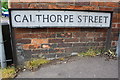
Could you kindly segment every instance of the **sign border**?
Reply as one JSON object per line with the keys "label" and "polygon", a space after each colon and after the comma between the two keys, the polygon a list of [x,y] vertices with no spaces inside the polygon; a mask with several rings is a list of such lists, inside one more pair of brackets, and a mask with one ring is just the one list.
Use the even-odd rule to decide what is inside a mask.
{"label": "sign border", "polygon": [[110,20],[110,24],[109,25],[111,26],[107,27],[97,27],[92,26],[90,27],[91,26],[87,27],[82,26],[84,27],[76,26],[74,27],[70,26],[72,27],[68,26],[56,26],[58,27],[49,26],[37,27],[39,26],[29,27],[12,27],[15,28],[110,28],[111,27],[112,19],[113,11],[106,11],[92,10],[83,10],[69,9],[36,9],[30,8],[32,9],[28,8],[29,9],[25,8],[26,9],[18,8],[19,9],[15,8],[10,8],[9,10],[8,8],[9,14],[9,19],[11,28],[12,26],[12,20],[11,15],[11,11],[16,10],[14,11],[25,10],[38,10],[45,11],[43,10],[57,11],[77,11],[90,12],[94,12],[98,13],[96,12],[100,13],[98,12],[106,13],[110,13],[110,18],[111,16]]}

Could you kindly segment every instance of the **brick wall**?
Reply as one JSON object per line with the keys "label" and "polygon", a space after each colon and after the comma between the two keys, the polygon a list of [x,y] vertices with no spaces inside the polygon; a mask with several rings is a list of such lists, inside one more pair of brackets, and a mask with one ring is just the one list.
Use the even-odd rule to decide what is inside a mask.
{"label": "brick wall", "polygon": [[[99,28],[77,28],[34,28],[30,29],[26,28],[14,28],[15,32],[15,37],[17,48],[18,61],[23,60],[27,60],[31,58],[32,57],[41,57],[39,56],[44,55],[47,57],[55,57],[57,53],[57,56],[65,56],[73,52],[81,52],[86,50],[92,47],[92,48],[96,48],[100,49],[101,48],[105,48],[106,38],[107,33],[107,29]],[[46,9],[71,9],[86,10],[90,10],[109,11],[113,11],[112,29],[111,40],[112,38],[111,45],[112,47],[116,47],[117,42],[118,38],[118,34],[120,31],[120,3],[118,2],[55,2],[48,3],[34,2],[30,3],[16,2],[11,2],[10,7],[11,8],[27,8]]]}

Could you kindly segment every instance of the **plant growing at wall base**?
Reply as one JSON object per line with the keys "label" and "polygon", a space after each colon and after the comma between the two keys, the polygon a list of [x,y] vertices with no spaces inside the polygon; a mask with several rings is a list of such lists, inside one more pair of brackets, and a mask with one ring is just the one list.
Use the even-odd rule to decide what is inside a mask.
{"label": "plant growing at wall base", "polygon": [[41,65],[51,62],[49,60],[43,59],[32,59],[29,61],[25,62],[25,66],[27,70],[28,69],[32,71],[39,68]]}
{"label": "plant growing at wall base", "polygon": [[10,67],[6,68],[0,69],[1,74],[1,78],[14,78],[16,75],[16,71],[15,67]]}
{"label": "plant growing at wall base", "polygon": [[78,54],[78,56],[84,56],[82,57],[86,56],[90,56],[93,57],[99,55],[101,52],[99,50],[95,50],[90,48],[87,52],[83,52]]}

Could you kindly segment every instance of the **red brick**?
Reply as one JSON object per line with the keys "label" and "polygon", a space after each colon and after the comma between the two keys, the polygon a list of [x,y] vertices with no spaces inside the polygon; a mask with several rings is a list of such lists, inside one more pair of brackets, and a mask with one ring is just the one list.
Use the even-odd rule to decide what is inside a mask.
{"label": "red brick", "polygon": [[94,32],[107,32],[108,29],[102,28],[101,29],[99,28],[94,30],[96,31]]}
{"label": "red brick", "polygon": [[113,8],[109,8],[103,7],[99,7],[99,10],[102,11],[113,11]]}
{"label": "red brick", "polygon": [[39,38],[55,38],[56,37],[56,33],[52,32],[50,33],[41,33],[39,34]]}
{"label": "red brick", "polygon": [[22,45],[22,46],[24,50],[28,50],[35,49],[34,45],[32,44],[26,44]]}
{"label": "red brick", "polygon": [[93,32],[87,32],[86,38],[87,37],[94,37],[95,33]]}
{"label": "red brick", "polygon": [[105,5],[105,6],[110,7],[118,7],[118,2],[107,2]]}
{"label": "red brick", "polygon": [[75,9],[84,10],[98,10],[98,7],[92,6],[82,6],[78,7],[80,6],[75,6],[74,10]]}
{"label": "red brick", "polygon": [[80,28],[65,28],[64,31],[67,32],[79,32],[80,30]]}
{"label": "red brick", "polygon": [[16,2],[12,2],[10,5],[11,8],[22,8],[22,4],[20,4]]}
{"label": "red brick", "polygon": [[50,48],[50,46],[46,44],[44,44],[40,47],[45,48]]}
{"label": "red brick", "polygon": [[72,47],[72,43],[62,43],[58,44],[57,48],[58,47]]}
{"label": "red brick", "polygon": [[16,34],[15,32],[15,39],[22,39],[23,38],[23,34]]}
{"label": "red brick", "polygon": [[36,33],[47,32],[47,28],[32,28],[31,31],[31,33]]}
{"label": "red brick", "polygon": [[64,32],[64,29],[66,28],[48,28],[48,32]]}
{"label": "red brick", "polygon": [[63,39],[49,39],[49,43],[63,43]]}
{"label": "red brick", "polygon": [[112,32],[118,32],[120,30],[118,28],[114,28],[113,27]]}
{"label": "red brick", "polygon": [[22,35],[23,37],[21,38],[39,38],[39,34],[24,34]]}
{"label": "red brick", "polygon": [[29,39],[19,39],[21,40],[17,40],[16,43],[27,44],[31,43],[31,40]]}
{"label": "red brick", "polygon": [[107,39],[103,37],[98,37],[100,38],[95,38],[94,41],[96,42],[105,41]]}
{"label": "red brick", "polygon": [[98,6],[105,6],[107,2],[98,2]]}
{"label": "red brick", "polygon": [[90,38],[89,38],[83,37],[85,38],[80,38],[80,42],[93,42],[94,41],[94,37]]}
{"label": "red brick", "polygon": [[66,33],[59,33],[58,32],[57,37],[63,37],[61,38],[65,37],[63,38],[68,38],[72,37],[72,33],[68,33],[70,32]]}
{"label": "red brick", "polygon": [[65,49],[63,48],[56,48],[54,49],[49,49],[49,53],[64,53],[65,51]]}
{"label": "red brick", "polygon": [[98,6],[98,2],[91,2],[90,4],[93,6]]}
{"label": "red brick", "polygon": [[29,28],[16,28],[14,29],[15,33],[30,33],[31,31],[31,29]]}
{"label": "red brick", "polygon": [[87,43],[73,43],[73,47],[84,46],[86,46]]}
{"label": "red brick", "polygon": [[86,6],[90,5],[90,2],[75,2],[75,5],[78,6],[85,5],[83,6],[88,5]]}
{"label": "red brick", "polygon": [[39,45],[44,43],[48,43],[48,39],[31,39],[31,44]]}
{"label": "red brick", "polygon": [[77,38],[71,38],[69,39],[65,39],[64,43],[65,42],[79,42],[79,39]]}
{"label": "red brick", "polygon": [[86,37],[87,33],[85,32],[75,32],[77,33],[73,33],[73,37]]}

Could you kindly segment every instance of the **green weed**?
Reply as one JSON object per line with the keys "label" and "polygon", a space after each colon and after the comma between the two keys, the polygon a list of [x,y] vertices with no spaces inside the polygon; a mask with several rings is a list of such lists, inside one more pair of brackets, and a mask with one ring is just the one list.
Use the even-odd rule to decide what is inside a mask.
{"label": "green weed", "polygon": [[86,56],[90,56],[93,57],[98,55],[101,54],[100,50],[89,49],[87,52],[83,52],[78,54],[78,56],[84,56],[82,57]]}
{"label": "green weed", "polygon": [[1,78],[14,78],[16,75],[16,71],[14,67],[10,67],[6,68],[0,69],[1,75],[0,73]]}
{"label": "green weed", "polygon": [[36,68],[40,67],[40,65],[45,64],[51,62],[49,60],[43,59],[32,59],[29,61],[25,62],[25,65],[26,69],[32,70]]}

